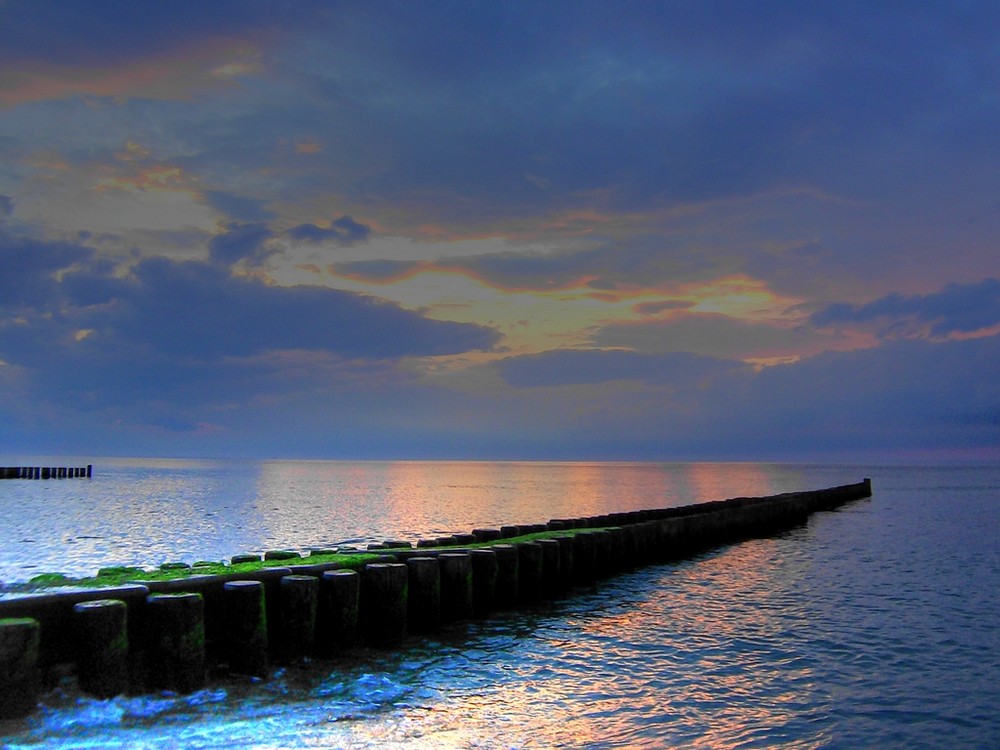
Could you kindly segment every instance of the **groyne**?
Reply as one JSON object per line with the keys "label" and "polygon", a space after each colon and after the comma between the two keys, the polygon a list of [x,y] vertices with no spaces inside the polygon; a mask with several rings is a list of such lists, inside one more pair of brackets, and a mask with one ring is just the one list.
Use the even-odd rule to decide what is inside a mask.
{"label": "groyne", "polygon": [[0,467],[0,479],[17,479],[38,480],[84,478],[92,478],[93,467],[89,464],[84,467],[52,467],[46,466],[42,467],[34,466]]}
{"label": "groyne", "polygon": [[124,583],[116,587],[63,590],[0,600],[0,719],[23,716],[34,710],[42,691],[74,678],[81,689],[99,698],[161,690],[188,692],[203,688],[212,678],[231,674],[265,678],[275,665],[295,664],[305,659],[333,659],[355,646],[388,647],[459,621],[490,616],[493,611],[532,606],[596,584],[600,579],[645,565],[669,562],[712,547],[777,532],[804,523],[810,514],[872,495],[870,479],[826,489],[753,498],[739,498],[680,507],[553,520],[548,523],[485,529],[415,543],[394,540],[351,551],[320,550],[316,560],[275,552],[256,570],[198,575],[198,568],[177,571],[178,578]]}

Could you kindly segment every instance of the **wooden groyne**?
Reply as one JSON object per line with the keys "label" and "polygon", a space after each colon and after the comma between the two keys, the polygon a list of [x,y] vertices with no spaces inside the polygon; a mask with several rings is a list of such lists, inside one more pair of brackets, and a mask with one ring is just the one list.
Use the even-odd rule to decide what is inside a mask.
{"label": "wooden groyne", "polygon": [[46,480],[51,479],[92,478],[93,467],[89,464],[84,467],[42,467],[32,466],[0,467],[0,479],[13,479]]}
{"label": "wooden groyne", "polygon": [[872,495],[870,479],[857,483],[826,489],[755,498],[740,498],[681,507],[555,520],[542,524],[484,529],[416,543],[390,541],[338,556],[337,561],[316,562],[293,555],[270,555],[271,565],[250,571],[183,577],[103,588],[35,594],[0,601],[0,719],[24,716],[34,709],[42,692],[73,676],[82,690],[100,698],[164,689],[187,693],[204,687],[212,677],[230,674],[266,677],[274,664],[295,664],[307,657],[331,659],[356,646],[386,647],[455,622],[488,616],[493,611],[533,605],[591,586],[607,576],[686,557],[698,551],[747,538],[771,534],[803,523],[812,514]]}

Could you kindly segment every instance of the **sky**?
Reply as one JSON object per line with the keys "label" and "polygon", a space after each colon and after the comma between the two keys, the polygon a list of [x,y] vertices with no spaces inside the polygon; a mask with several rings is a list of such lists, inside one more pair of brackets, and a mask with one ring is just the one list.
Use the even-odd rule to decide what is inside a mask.
{"label": "sky", "polygon": [[1000,461],[1000,6],[994,2],[838,2],[670,0],[659,2],[416,2],[0,0],[0,459],[32,454],[356,459]]}

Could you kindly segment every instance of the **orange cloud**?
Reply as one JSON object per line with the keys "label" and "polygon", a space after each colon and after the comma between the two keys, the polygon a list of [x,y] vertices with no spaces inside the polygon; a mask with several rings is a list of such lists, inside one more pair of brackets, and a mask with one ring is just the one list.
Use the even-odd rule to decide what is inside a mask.
{"label": "orange cloud", "polygon": [[197,90],[229,84],[234,77],[251,73],[259,68],[259,52],[253,44],[227,39],[212,39],[194,46],[182,47],[165,54],[153,55],[144,59],[127,61],[117,65],[84,67],[33,62],[19,67],[11,67],[0,74],[0,106],[13,106],[33,102],[82,96],[126,98],[137,96],[148,98],[174,100],[187,98]]}
{"label": "orange cloud", "polygon": [[295,142],[294,147],[295,152],[299,154],[313,154],[320,153],[324,150],[322,144],[315,140],[311,139],[305,139]]}

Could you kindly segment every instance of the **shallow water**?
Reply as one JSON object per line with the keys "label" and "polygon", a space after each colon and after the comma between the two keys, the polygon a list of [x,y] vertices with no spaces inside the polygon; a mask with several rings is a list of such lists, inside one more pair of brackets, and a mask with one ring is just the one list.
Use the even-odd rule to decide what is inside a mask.
{"label": "shallow water", "polygon": [[[71,686],[47,696],[42,710],[28,719],[0,725],[0,739],[7,747],[498,748],[590,747],[985,748],[1000,746],[997,689],[1000,667],[1000,475],[997,468],[755,467],[779,492],[781,482],[806,482],[815,488],[872,476],[875,497],[811,517],[809,524],[779,535],[718,549],[681,563],[653,567],[605,581],[594,589],[544,607],[457,627],[440,638],[415,640],[397,651],[356,653],[350,661],[287,670],[267,682],[224,681],[191,696],[162,696],[96,701],[79,696]],[[676,493],[668,497],[680,504],[697,498]],[[759,492],[736,490],[703,499]]]}

